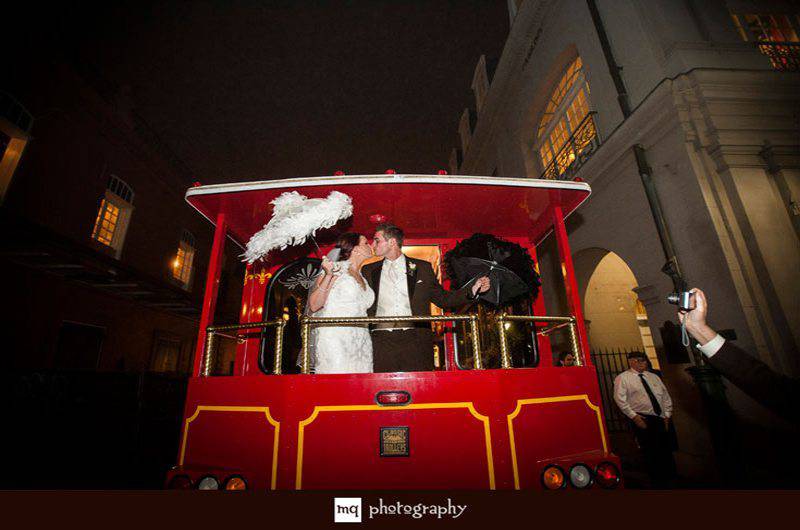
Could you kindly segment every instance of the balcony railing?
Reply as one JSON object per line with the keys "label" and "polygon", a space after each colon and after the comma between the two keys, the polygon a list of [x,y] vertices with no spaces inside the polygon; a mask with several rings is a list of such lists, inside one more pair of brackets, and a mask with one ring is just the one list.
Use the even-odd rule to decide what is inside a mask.
{"label": "balcony railing", "polygon": [[577,171],[592,155],[596,151],[600,144],[593,117],[597,112],[589,112],[575,130],[572,136],[568,139],[545,169],[540,178],[554,180],[570,180]]}
{"label": "balcony railing", "polygon": [[800,42],[759,42],[755,44],[761,52],[769,58],[775,70],[795,72],[800,71]]}
{"label": "balcony railing", "polygon": [[306,374],[310,373],[310,352],[309,347],[311,325],[324,325],[361,324],[394,323],[466,321],[470,327],[470,335],[473,354],[475,361],[475,369],[481,370],[483,367],[480,352],[480,345],[477,313],[467,315],[406,316],[346,317],[313,317],[303,316],[301,323],[302,348],[301,353],[301,373]]}
{"label": "balcony railing", "polygon": [[577,331],[577,323],[575,317],[535,316],[513,315],[502,314],[496,318],[497,327],[500,339],[501,363],[502,368],[512,368],[511,357],[508,347],[506,323],[513,322],[524,322],[530,324],[543,323],[552,324],[543,330],[537,332],[537,334],[546,336],[555,330],[565,326],[569,328],[570,343],[573,355],[576,361],[576,366],[585,366],[585,361],[579,343]]}
{"label": "balcony railing", "polygon": [[275,320],[235,325],[211,326],[206,328],[206,343],[203,352],[202,368],[201,375],[206,378],[210,375],[215,346],[215,336],[218,335],[236,340],[240,344],[244,343],[247,337],[239,334],[231,335],[224,333],[226,331],[234,331],[249,330],[259,328],[263,330],[270,327],[275,327],[275,333],[274,368],[274,373],[279,375],[282,371],[281,363],[282,359],[284,332],[286,322],[280,318]]}
{"label": "balcony railing", "polygon": [[[466,322],[470,325],[469,336],[477,370],[483,369],[478,324],[479,318],[477,314],[462,315],[410,316],[368,317],[315,317],[303,316],[301,323],[301,374],[311,374],[310,333],[312,326],[366,325],[379,323],[444,322]],[[513,368],[511,355],[508,344],[506,326],[512,322],[521,322],[529,324],[542,323],[551,324],[536,333],[545,336],[562,327],[568,327],[572,352],[578,366],[584,366],[586,362],[579,344],[575,317],[535,316],[509,315],[503,314],[494,319],[500,339],[501,367],[505,369]],[[206,342],[203,354],[201,376],[206,377],[210,376],[215,350],[215,336],[221,336],[236,340],[241,345],[248,336],[237,333],[231,336],[223,332],[230,331],[236,332],[259,328],[263,330],[270,327],[275,327],[274,374],[278,375],[282,373],[281,361],[283,350],[285,321],[281,319],[235,325],[211,326],[206,328]]]}

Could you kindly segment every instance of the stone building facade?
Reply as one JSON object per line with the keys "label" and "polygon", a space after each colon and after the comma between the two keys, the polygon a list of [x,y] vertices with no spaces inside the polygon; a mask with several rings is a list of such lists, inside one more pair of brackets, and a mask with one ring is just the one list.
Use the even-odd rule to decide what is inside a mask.
{"label": "stone building facade", "polygon": [[[711,441],[695,385],[685,370],[693,364],[688,354],[667,347],[668,323],[676,320],[675,308],[664,301],[674,284],[662,270],[667,260],[661,239],[667,234],[674,250],[673,262],[691,286],[701,287],[709,296],[711,324],[735,337],[736,343],[784,374],[800,375],[800,99],[800,19],[796,2],[639,0],[509,0],[511,30],[494,74],[487,77],[483,60],[477,64],[473,89],[477,99],[475,126],[465,131],[463,114],[459,131],[463,144],[451,155],[451,169],[460,174],[524,176],[535,178],[581,179],[592,186],[592,196],[567,223],[582,300],[586,308],[591,344],[645,348],[662,372],[678,403],[676,422],[681,441],[679,464],[684,475],[705,479],[714,475]],[[551,240],[540,256],[548,314],[566,313],[558,255]],[[727,385],[730,404],[744,425],[784,429],[782,423],[734,387]],[[660,234],[643,179],[651,179],[666,227]],[[753,463],[751,476],[761,472]]]}

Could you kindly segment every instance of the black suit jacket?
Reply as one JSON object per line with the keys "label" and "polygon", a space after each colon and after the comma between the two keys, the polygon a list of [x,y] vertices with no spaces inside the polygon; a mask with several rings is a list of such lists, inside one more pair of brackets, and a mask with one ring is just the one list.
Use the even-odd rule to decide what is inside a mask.
{"label": "black suit jacket", "polygon": [[[459,307],[469,302],[471,293],[469,287],[454,291],[446,291],[438,281],[429,262],[406,256],[407,269],[406,274],[409,298],[412,315],[430,315],[430,304],[432,303],[442,308],[450,309]],[[379,297],[380,281],[384,260],[363,266],[362,272],[375,294],[375,302],[367,311],[369,316],[375,316]],[[415,327],[431,328],[429,323],[416,323]]]}
{"label": "black suit jacket", "polygon": [[800,380],[785,376],[776,372],[759,360],[749,355],[736,346],[726,341],[718,352],[707,360],[710,364],[733,383],[760,403],[793,422],[800,422]]}

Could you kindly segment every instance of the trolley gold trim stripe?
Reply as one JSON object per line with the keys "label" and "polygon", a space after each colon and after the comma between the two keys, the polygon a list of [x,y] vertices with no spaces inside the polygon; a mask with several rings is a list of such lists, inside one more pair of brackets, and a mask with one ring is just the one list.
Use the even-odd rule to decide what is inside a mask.
{"label": "trolley gold trim stripe", "polygon": [[596,413],[604,453],[608,452],[607,440],[600,410],[601,409],[590,401],[588,395],[584,394],[580,395],[558,396],[540,398],[522,399],[517,401],[517,405],[513,413],[507,416],[512,464],[514,480],[514,486],[516,490],[520,489],[515,438],[513,426],[513,421],[520,413],[523,405],[550,403],[577,401],[584,401],[588,407]]}
{"label": "trolley gold trim stripe", "polygon": [[197,406],[194,414],[185,421],[183,436],[179,461],[179,465],[183,467],[190,423],[196,419],[202,411],[232,412],[263,412],[267,420],[274,428],[274,433],[271,476],[270,489],[275,490],[276,486],[280,423],[272,418],[268,407],[248,406]]}
{"label": "trolley gold trim stripe", "polygon": [[455,402],[453,403],[418,403],[392,409],[378,405],[354,405],[332,406],[316,406],[310,416],[298,423],[298,434],[296,480],[296,490],[302,490],[303,455],[305,427],[314,422],[321,412],[350,411],[380,411],[394,410],[398,411],[411,410],[466,408],[474,417],[483,423],[487,462],[489,488],[495,491],[495,478],[489,417],[480,414],[476,411],[472,402]]}

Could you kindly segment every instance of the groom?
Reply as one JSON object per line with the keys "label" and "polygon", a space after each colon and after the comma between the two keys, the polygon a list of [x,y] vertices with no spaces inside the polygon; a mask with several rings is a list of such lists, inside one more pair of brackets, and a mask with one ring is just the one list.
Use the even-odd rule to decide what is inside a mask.
{"label": "groom", "polygon": [[[375,293],[375,302],[368,310],[368,316],[429,316],[431,302],[442,308],[454,308],[464,305],[481,293],[489,290],[490,284],[488,277],[481,277],[468,287],[455,291],[447,291],[439,284],[429,262],[408,257],[401,252],[404,234],[399,227],[389,224],[377,225],[372,246],[375,254],[385,259],[363,266],[362,273]],[[433,370],[433,340],[430,322],[402,322],[396,323],[376,324],[372,332],[374,364],[374,372],[423,371]]]}

